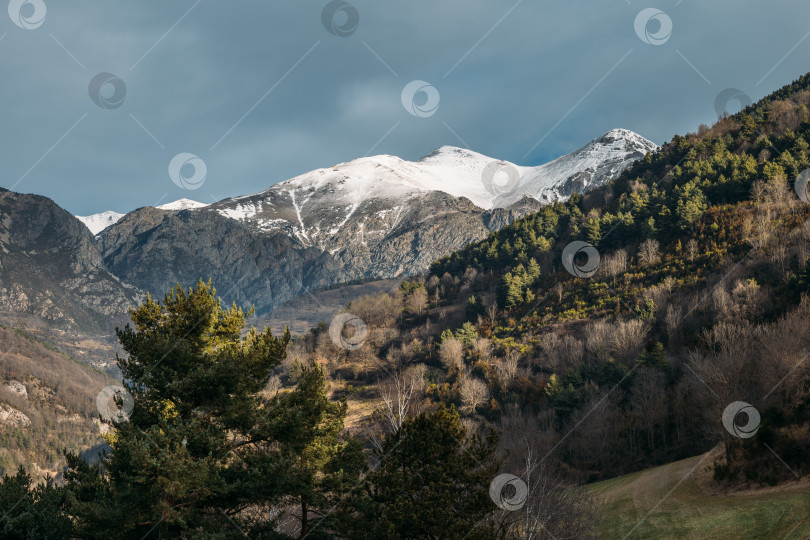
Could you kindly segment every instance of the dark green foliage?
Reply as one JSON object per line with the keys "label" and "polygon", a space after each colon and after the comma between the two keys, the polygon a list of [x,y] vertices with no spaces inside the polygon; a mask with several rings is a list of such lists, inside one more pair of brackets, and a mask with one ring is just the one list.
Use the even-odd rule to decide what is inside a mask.
{"label": "dark green foliage", "polygon": [[479,300],[475,295],[471,295],[468,299],[465,309],[465,316],[468,321],[476,321],[478,317],[485,313],[485,309]]}
{"label": "dark green foliage", "polygon": [[[187,293],[177,287],[161,304],[149,299],[132,313],[133,325],[117,332],[128,357],[118,359],[128,387],[135,399],[135,408],[129,422],[119,424],[110,442],[111,452],[101,466],[91,466],[72,456],[66,476],[69,507],[83,536],[101,539],[114,529],[118,538],[216,538],[241,535],[241,530],[256,537],[279,537],[272,513],[257,520],[241,514],[247,508],[293,505],[299,508],[300,527],[306,530],[313,515],[326,515],[344,489],[356,482],[365,465],[357,440],[341,437],[347,404],[329,402],[323,371],[317,367],[305,368],[296,389],[267,398],[260,393],[284,355],[289,333],[280,338],[251,329],[242,337],[245,316],[239,308],[222,309],[212,286],[201,283]],[[310,538],[322,537],[330,531],[331,522],[326,520]]]}
{"label": "dark green foliage", "polygon": [[71,538],[71,521],[62,508],[63,494],[49,480],[33,488],[31,478],[21,466],[15,476],[8,476],[0,481],[0,538],[11,540],[55,540]]}
{"label": "dark green foliage", "polygon": [[379,455],[380,466],[370,474],[362,490],[342,510],[348,538],[389,539],[475,539],[496,538],[497,534],[484,519],[495,507],[488,494],[489,483],[496,476],[499,463],[496,458],[497,438],[492,435],[483,440],[466,432],[455,410],[442,407],[434,412],[408,419],[397,432],[387,438]]}
{"label": "dark green foliage", "polygon": [[505,309],[510,309],[525,303],[531,302],[535,297],[532,290],[540,276],[540,268],[537,262],[534,258],[530,258],[526,268],[520,262],[512,272],[507,272],[501,279],[498,289],[498,302],[501,307]]}

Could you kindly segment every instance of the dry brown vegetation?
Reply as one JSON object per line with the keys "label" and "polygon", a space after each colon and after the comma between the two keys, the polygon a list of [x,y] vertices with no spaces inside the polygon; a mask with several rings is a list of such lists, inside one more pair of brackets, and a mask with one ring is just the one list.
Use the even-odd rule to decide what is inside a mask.
{"label": "dry brown vegetation", "polygon": [[[32,422],[27,426],[0,424],[0,475],[12,472],[21,464],[31,466],[36,477],[46,473],[55,475],[64,462],[61,452],[63,448],[81,452],[102,442],[93,421],[98,416],[95,403],[97,393],[112,382],[107,376],[75,361],[66,355],[51,349],[20,332],[0,326],[0,403],[10,406],[26,415]],[[17,381],[25,387],[27,395],[23,396],[8,388],[9,381]]]}

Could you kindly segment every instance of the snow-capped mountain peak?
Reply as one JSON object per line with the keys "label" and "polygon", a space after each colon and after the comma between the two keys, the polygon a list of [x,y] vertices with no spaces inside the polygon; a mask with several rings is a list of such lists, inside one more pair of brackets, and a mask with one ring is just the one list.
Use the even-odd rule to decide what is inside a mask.
{"label": "snow-capped mountain peak", "polygon": [[[97,235],[107,228],[121,220],[126,214],[119,213],[114,211],[106,211],[100,213],[87,216],[74,216],[86,225],[93,235]],[[173,211],[204,208],[209,205],[184,198],[173,202],[157,206],[158,209],[169,211]]]}
{"label": "snow-capped mountain peak", "polygon": [[84,223],[93,235],[96,235],[108,227],[119,221],[125,214],[112,211],[107,211],[87,216],[74,216]]}
{"label": "snow-capped mountain peak", "polygon": [[413,162],[391,155],[370,156],[308,172],[277,184],[258,194],[227,199],[212,205],[211,209],[227,217],[247,223],[263,231],[284,230],[307,246],[316,245],[327,251],[336,240],[335,234],[355,226],[363,244],[370,237],[383,238],[400,224],[400,217],[430,193],[441,192],[470,201],[482,211],[509,207],[526,196],[543,203],[567,199],[573,192],[583,192],[602,185],[616,176],[634,161],[657,149],[655,144],[629,130],[618,129],[608,132],[572,153],[537,167],[525,167],[453,146],[443,146]]}
{"label": "snow-capped mountain peak", "polygon": [[522,174],[520,180],[513,189],[500,195],[494,202],[495,206],[505,207],[525,196],[531,197],[543,202],[552,202],[566,199],[574,193],[582,193],[603,185],[620,174],[623,170],[637,160],[658,149],[657,145],[634,132],[624,129],[614,129],[593,140],[580,149],[540,166],[531,168]]}
{"label": "snow-capped mountain peak", "polygon": [[[413,162],[389,154],[365,157],[308,172],[274,185],[261,193],[230,198],[210,205],[184,199],[156,207],[166,211],[209,208],[226,217],[243,222],[263,232],[284,231],[308,246],[317,246],[329,251],[338,233],[354,227],[361,243],[366,244],[371,237],[383,238],[399,225],[404,214],[421,204],[427,194],[439,192],[470,200],[481,211],[510,207],[525,197],[544,203],[565,200],[576,192],[584,192],[602,185],[620,174],[626,167],[659,147],[640,135],[626,129],[614,129],[595,139],[576,151],[539,166],[527,167],[489,157],[471,150],[452,146],[443,146]],[[95,234],[117,221],[123,215],[110,212],[82,218]]]}
{"label": "snow-capped mountain peak", "polygon": [[184,198],[182,198],[173,202],[172,202],[157,206],[158,209],[175,211],[177,210],[196,209],[203,208],[208,206],[208,204],[199,202]]}

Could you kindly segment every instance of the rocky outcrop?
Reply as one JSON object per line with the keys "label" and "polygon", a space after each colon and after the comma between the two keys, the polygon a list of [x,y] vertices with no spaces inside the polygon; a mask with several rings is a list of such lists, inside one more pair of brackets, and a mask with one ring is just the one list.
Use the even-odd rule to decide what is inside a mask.
{"label": "rocky outcrop", "polygon": [[98,328],[102,325],[107,326],[111,320],[123,320],[129,307],[139,298],[140,290],[123,283],[107,270],[94,238],[84,225],[48,198],[0,190],[0,312],[29,315],[70,328]]}
{"label": "rocky outcrop", "polygon": [[[426,270],[433,261],[471,242],[484,238],[490,232],[542,206],[539,202],[527,200],[509,209],[482,210],[466,199],[435,191],[411,195],[406,199],[367,199],[330,234],[308,242],[295,232],[281,228],[266,230],[252,223],[232,219],[217,213],[217,206],[191,211],[168,212],[149,207],[132,212],[100,235],[101,252],[107,267],[122,280],[160,297],[177,283],[187,289],[199,280],[212,279],[224,301],[246,307],[254,304],[258,313],[262,314],[307,291],[344,282],[405,276]],[[321,222],[307,221],[309,229],[325,228],[329,213],[320,213]]]}

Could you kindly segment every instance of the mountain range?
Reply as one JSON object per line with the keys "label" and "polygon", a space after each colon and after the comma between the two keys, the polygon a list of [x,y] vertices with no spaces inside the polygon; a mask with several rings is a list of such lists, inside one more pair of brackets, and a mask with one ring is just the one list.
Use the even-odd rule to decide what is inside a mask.
{"label": "mountain range", "polygon": [[143,207],[124,214],[109,211],[89,216],[72,216],[45,197],[3,191],[0,197],[0,311],[42,318],[66,327],[96,328],[109,323],[110,317],[124,320],[129,306],[148,291],[161,296],[177,282],[187,288],[201,278],[212,278],[223,301],[255,306],[260,315],[310,290],[363,280],[395,278],[425,271],[433,261],[487,235],[548,204],[603,185],[635,161],[658,149],[657,145],[628,130],[612,130],[574,152],[538,167],[523,167],[460,148],[445,146],[414,162],[387,155],[368,157],[305,173],[256,194],[229,198],[209,205],[185,199],[157,207]]}

